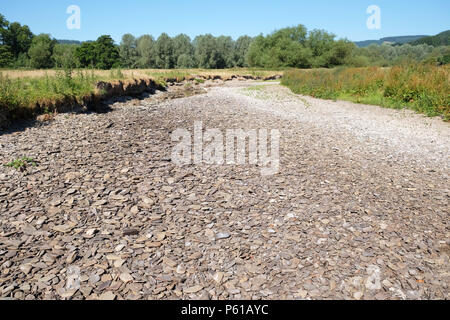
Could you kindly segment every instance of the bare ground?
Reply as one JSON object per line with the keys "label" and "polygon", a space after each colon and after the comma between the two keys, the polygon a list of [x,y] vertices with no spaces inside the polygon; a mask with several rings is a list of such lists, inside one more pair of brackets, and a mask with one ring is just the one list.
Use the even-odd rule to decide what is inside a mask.
{"label": "bare ground", "polygon": [[[0,297],[30,299],[196,299],[449,299],[449,176],[450,132],[448,123],[409,112],[296,96],[275,83],[265,84],[259,89],[251,88],[258,83],[233,81],[223,86],[208,88],[207,94],[162,102],[154,97],[134,103],[115,103],[111,112],[100,114],[59,115],[52,123],[0,136],[0,162],[5,163],[23,156],[33,157],[38,163],[23,172],[4,167],[0,169]],[[279,129],[281,133],[280,171],[277,175],[263,177],[258,166],[200,165],[177,167],[170,160],[172,148],[171,133],[178,128],[192,129],[194,121],[201,120],[206,128]]]}

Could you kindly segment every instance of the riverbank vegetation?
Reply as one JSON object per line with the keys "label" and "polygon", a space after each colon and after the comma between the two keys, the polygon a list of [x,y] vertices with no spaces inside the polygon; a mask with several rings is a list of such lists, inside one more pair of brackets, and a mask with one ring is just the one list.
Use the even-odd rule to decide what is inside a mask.
{"label": "riverbank vegetation", "polygon": [[287,86],[295,93],[326,99],[338,99],[347,100],[359,103],[377,105],[392,108],[408,108],[425,114],[429,116],[442,116],[446,121],[450,121],[450,66],[436,66],[428,64],[409,64],[385,68],[378,67],[360,68],[347,68],[304,70],[291,70],[284,73],[282,84]]}

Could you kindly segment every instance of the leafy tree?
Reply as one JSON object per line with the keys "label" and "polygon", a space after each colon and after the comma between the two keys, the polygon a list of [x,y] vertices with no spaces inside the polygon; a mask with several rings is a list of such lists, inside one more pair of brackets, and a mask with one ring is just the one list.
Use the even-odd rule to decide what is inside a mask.
{"label": "leafy tree", "polygon": [[109,69],[120,66],[120,62],[119,49],[115,45],[113,39],[108,35],[103,35],[94,42],[85,42],[80,46],[76,48],[75,52],[75,56],[78,61],[82,67],[89,67],[101,69]]}
{"label": "leafy tree", "polygon": [[180,34],[173,38],[173,49],[174,61],[176,61],[176,68],[191,68],[195,66],[194,53],[194,46],[192,45],[190,37],[184,34]]}
{"label": "leafy tree", "polygon": [[166,69],[170,69],[174,68],[175,64],[174,51],[174,45],[172,40],[166,33],[162,33],[157,40],[155,45],[156,65],[157,68]]}
{"label": "leafy tree", "polygon": [[306,42],[306,46],[310,48],[313,56],[312,62],[312,66],[317,68],[318,67],[326,67],[328,62],[328,58],[327,57],[328,53],[332,50],[335,36],[323,30],[312,30],[309,34],[308,38]]}
{"label": "leafy tree", "polygon": [[123,35],[119,50],[121,62],[122,67],[127,68],[132,68],[136,67],[137,61],[138,60],[137,41],[135,37],[133,35],[129,34],[124,34],[126,35]]}
{"label": "leafy tree", "polygon": [[30,58],[31,66],[38,69],[50,68],[53,67],[53,62],[52,57],[53,49],[57,41],[51,39],[50,34],[41,34],[34,37],[30,48],[28,52]]}
{"label": "leafy tree", "polygon": [[216,42],[217,48],[219,55],[218,54],[219,59],[217,62],[217,68],[228,68],[235,67],[236,64],[234,54],[234,43],[231,37],[227,36],[218,36],[220,37],[216,38]]}
{"label": "leafy tree", "polygon": [[76,67],[80,64],[76,57],[76,53],[77,45],[69,44],[61,44],[61,43],[54,46],[52,58],[55,67],[60,68],[68,69],[72,69]]}
{"label": "leafy tree", "polygon": [[32,41],[33,35],[30,30],[28,26],[21,26],[19,23],[16,22],[9,24],[8,29],[4,30],[2,36],[3,40],[3,44],[8,45],[11,49],[11,51],[16,59],[19,55],[19,54],[28,52],[30,48]]}
{"label": "leafy tree", "polygon": [[96,67],[96,43],[94,42],[84,42],[81,46],[77,47],[75,51],[75,56],[76,58],[79,62],[81,67],[92,67],[92,68]]}
{"label": "leafy tree", "polygon": [[95,64],[96,68],[103,69],[110,69],[114,67],[119,67],[120,63],[119,49],[115,45],[113,39],[108,35],[103,35],[98,38],[94,45],[95,59]]}
{"label": "leafy tree", "polygon": [[182,54],[178,57],[177,62],[177,68],[181,69],[185,69],[192,68],[196,67],[196,63],[194,59],[193,55],[186,54]]}
{"label": "leafy tree", "polygon": [[330,53],[329,59],[328,62],[328,66],[337,66],[346,64],[356,46],[354,43],[347,40],[340,40],[336,42],[335,43]]}
{"label": "leafy tree", "polygon": [[234,45],[234,61],[235,66],[240,67],[244,67],[248,66],[245,58],[247,54],[251,44],[253,40],[251,37],[247,36],[242,36],[237,39],[237,40]]}
{"label": "leafy tree", "polygon": [[20,53],[18,57],[14,61],[12,65],[13,68],[29,68],[31,67],[31,63],[27,53]]}
{"label": "leafy tree", "polygon": [[173,52],[175,57],[178,57],[183,54],[192,55],[193,55],[194,51],[194,48],[191,42],[191,41],[190,37],[184,34],[180,34],[173,38]]}
{"label": "leafy tree", "polygon": [[0,16],[0,44],[3,44],[3,36],[7,30],[9,23],[1,13]]}
{"label": "leafy tree", "polygon": [[311,61],[312,53],[311,49],[306,46],[307,38],[307,29],[302,25],[283,29],[274,32],[265,37],[261,35],[256,38],[251,44],[247,54],[247,61],[250,66],[255,67],[264,67],[268,68],[279,67],[291,67],[306,68],[311,66]]}
{"label": "leafy tree", "polygon": [[0,67],[4,67],[8,66],[12,64],[14,60],[14,57],[12,53],[11,54],[11,49],[9,46],[5,45],[0,45]]}
{"label": "leafy tree", "polygon": [[151,68],[155,67],[154,50],[155,42],[153,37],[149,35],[143,35],[137,39],[137,56],[138,54],[137,62],[137,66],[140,68]]}
{"label": "leafy tree", "polygon": [[220,68],[224,63],[223,58],[218,49],[217,42],[215,38],[210,34],[198,36],[194,39],[195,53],[195,58],[199,68],[214,69]]}
{"label": "leafy tree", "polygon": [[266,49],[266,43],[265,38],[262,34],[254,38],[254,39],[250,45],[245,58],[247,65],[251,66],[252,67],[264,67],[265,63],[268,59],[268,53]]}

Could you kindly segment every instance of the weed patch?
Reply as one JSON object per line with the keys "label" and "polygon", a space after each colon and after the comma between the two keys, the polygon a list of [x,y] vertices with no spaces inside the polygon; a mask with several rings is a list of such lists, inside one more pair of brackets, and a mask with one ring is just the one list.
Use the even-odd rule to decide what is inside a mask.
{"label": "weed patch", "polygon": [[288,87],[295,93],[307,95],[319,98],[335,100],[337,99],[392,108],[408,108],[430,116],[442,116],[445,121],[450,121],[450,66],[419,65],[406,65],[389,68],[372,67],[368,68],[338,68],[334,69],[294,70],[286,71],[281,81],[282,84]]}

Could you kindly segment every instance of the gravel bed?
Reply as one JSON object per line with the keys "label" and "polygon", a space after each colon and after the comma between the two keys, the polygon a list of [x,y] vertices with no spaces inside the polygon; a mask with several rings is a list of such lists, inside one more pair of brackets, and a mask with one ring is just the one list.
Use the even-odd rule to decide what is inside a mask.
{"label": "gravel bed", "polygon": [[[296,96],[276,83],[233,81],[220,86],[205,85],[207,93],[179,99],[161,101],[158,95],[140,101],[116,102],[107,113],[61,114],[52,122],[0,135],[0,163],[6,163],[23,156],[32,157],[38,163],[23,170],[0,166],[0,297],[20,299],[388,299],[448,299],[450,282],[449,179],[450,130],[447,123],[410,112]],[[194,121],[203,121],[204,128],[233,129],[280,129],[280,173],[263,177],[257,165],[191,165],[180,167],[171,162],[172,142],[171,133],[178,128],[193,130]]]}

